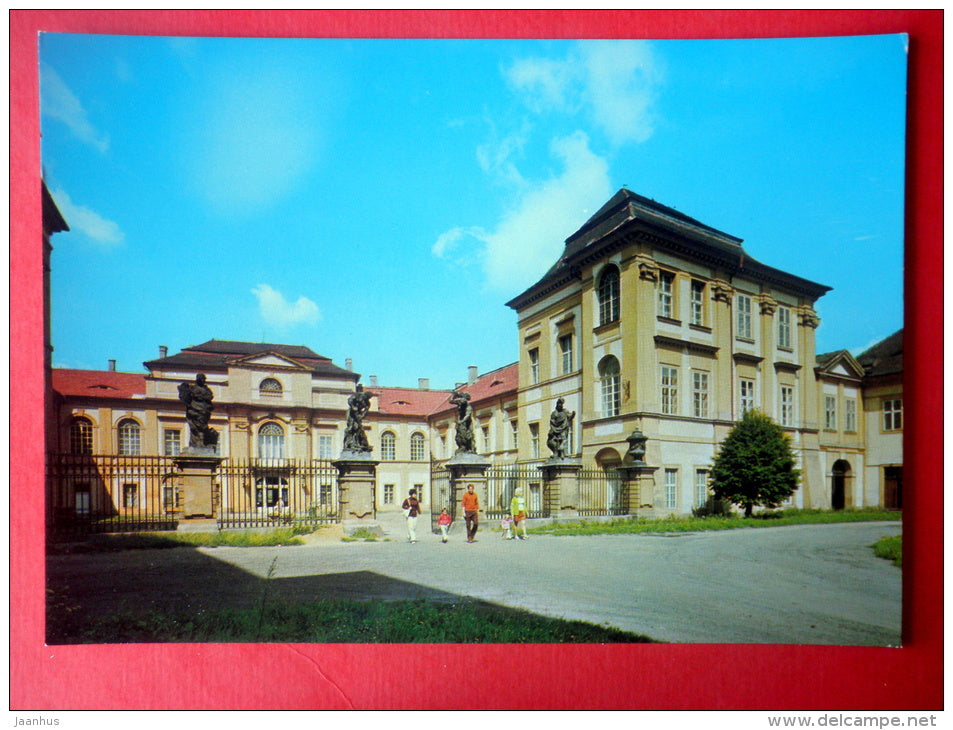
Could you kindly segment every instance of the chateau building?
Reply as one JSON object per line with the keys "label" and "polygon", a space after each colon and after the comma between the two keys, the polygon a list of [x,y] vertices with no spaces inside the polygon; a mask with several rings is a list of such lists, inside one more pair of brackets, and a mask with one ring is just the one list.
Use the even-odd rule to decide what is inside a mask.
{"label": "chateau building", "polygon": [[[535,284],[507,303],[518,315],[519,362],[481,374],[472,366],[457,391],[469,393],[478,453],[495,465],[534,465],[550,457],[546,442],[550,414],[559,397],[575,416],[565,452],[586,468],[613,471],[628,462],[629,437],[636,431],[648,438],[645,459],[653,476],[639,494],[639,515],[689,514],[708,500],[708,471],[724,437],[744,411],[757,408],[775,419],[789,435],[802,472],[801,484],[791,501],[792,506],[826,508],[902,505],[902,330],[854,358],[848,351],[815,354],[816,303],[830,288],[766,265],[747,256],[739,239],[623,188],[566,241],[562,256]],[[177,456],[188,443],[188,427],[177,387],[203,373],[214,396],[210,425],[219,433],[217,456],[234,461],[332,461],[341,453],[349,398],[361,378],[346,360],[343,367],[305,346],[211,340],[170,355],[163,347],[142,373],[52,369],[49,450],[57,454]],[[379,387],[373,375],[363,387],[373,395],[364,424],[377,466],[375,499],[378,510],[397,510],[409,489],[416,488],[427,505],[432,469],[454,455],[456,411],[449,390],[431,390],[425,378],[415,387]],[[261,471],[254,486],[258,508],[280,507],[295,478],[290,471]],[[84,497],[58,494],[58,505],[83,505]],[[124,496],[108,493],[100,498],[120,503]]]}

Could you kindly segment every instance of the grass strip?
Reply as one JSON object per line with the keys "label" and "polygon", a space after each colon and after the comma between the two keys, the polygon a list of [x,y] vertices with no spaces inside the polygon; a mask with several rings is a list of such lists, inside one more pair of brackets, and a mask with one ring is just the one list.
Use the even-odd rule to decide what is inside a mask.
{"label": "grass strip", "polygon": [[886,536],[877,541],[872,547],[876,556],[892,561],[898,567],[902,567],[902,536],[897,535],[895,536]]}

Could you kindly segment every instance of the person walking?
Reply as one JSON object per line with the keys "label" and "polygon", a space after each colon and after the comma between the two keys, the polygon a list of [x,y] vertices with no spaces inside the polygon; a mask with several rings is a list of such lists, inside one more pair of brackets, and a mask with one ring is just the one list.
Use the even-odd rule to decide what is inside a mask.
{"label": "person walking", "polygon": [[[510,507],[510,513],[513,523],[513,535],[521,540],[527,539],[526,526],[526,519],[527,517],[526,506],[522,487],[517,487],[511,500]],[[522,535],[518,534],[522,526]]]}
{"label": "person walking", "polygon": [[417,493],[415,489],[410,489],[408,498],[404,500],[402,507],[405,511],[407,523],[409,542],[413,543],[417,543],[417,536],[416,531],[418,519],[420,512],[420,504],[416,496]]}
{"label": "person walking", "polygon": [[440,529],[443,543],[447,543],[448,539],[448,532],[449,528],[452,523],[452,518],[447,508],[443,508],[438,518],[438,522],[437,523]]}
{"label": "person walking", "polygon": [[480,509],[478,496],[474,491],[474,486],[471,482],[467,487],[462,499],[462,504],[465,520],[467,536],[467,540],[470,544],[475,541],[475,537],[479,524],[479,513]]}

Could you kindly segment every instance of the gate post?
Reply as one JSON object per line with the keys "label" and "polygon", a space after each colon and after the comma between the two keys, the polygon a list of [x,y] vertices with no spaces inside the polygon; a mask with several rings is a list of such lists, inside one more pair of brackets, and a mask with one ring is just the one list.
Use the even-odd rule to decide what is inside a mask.
{"label": "gate post", "polygon": [[187,519],[211,519],[217,516],[213,500],[213,493],[215,473],[223,459],[214,455],[214,449],[190,447],[183,450],[173,461],[176,468],[182,495],[181,509],[177,510],[178,516]]}
{"label": "gate post", "polygon": [[450,474],[450,499],[456,510],[467,484],[473,484],[475,493],[478,497],[481,510],[485,512],[488,506],[487,473],[491,463],[479,454],[458,451],[445,465]]}
{"label": "gate post", "polygon": [[578,479],[582,466],[580,459],[552,457],[537,467],[542,471],[544,483],[544,494],[548,495],[547,500],[551,507],[551,515],[554,519],[579,518],[580,495]]}
{"label": "gate post", "polygon": [[340,459],[332,462],[338,471],[339,503],[339,514],[344,533],[348,534],[358,529],[368,529],[378,533],[382,530],[376,520],[376,503],[375,498],[376,476],[376,467],[379,462],[373,459],[369,453],[363,454],[357,452],[345,451]]}

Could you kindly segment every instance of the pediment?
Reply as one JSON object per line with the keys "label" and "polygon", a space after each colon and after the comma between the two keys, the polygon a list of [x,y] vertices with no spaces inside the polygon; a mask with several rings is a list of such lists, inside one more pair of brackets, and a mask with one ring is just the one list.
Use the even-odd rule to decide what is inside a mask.
{"label": "pediment", "polygon": [[247,356],[232,362],[232,366],[237,366],[251,369],[256,368],[274,369],[275,368],[288,368],[298,370],[309,370],[309,368],[301,363],[291,358],[272,352],[264,352]]}
{"label": "pediment", "polygon": [[853,356],[847,350],[843,350],[836,353],[822,365],[816,369],[818,373],[830,376],[857,379],[862,378],[864,374],[864,370]]}

